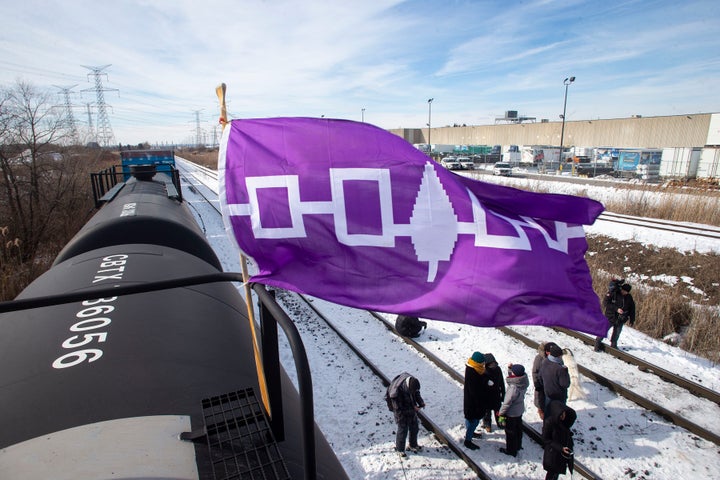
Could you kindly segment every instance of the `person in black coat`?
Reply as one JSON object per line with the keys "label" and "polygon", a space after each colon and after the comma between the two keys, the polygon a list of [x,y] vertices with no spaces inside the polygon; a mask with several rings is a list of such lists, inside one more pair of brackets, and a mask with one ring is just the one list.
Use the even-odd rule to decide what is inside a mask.
{"label": "person in black coat", "polygon": [[542,381],[541,381],[539,373],[542,363],[547,357],[553,345],[557,345],[553,342],[541,342],[538,346],[538,353],[534,359],[532,369],[532,379],[534,387],[534,405],[536,406],[538,414],[542,421],[544,418],[545,398]]}
{"label": "person in black coat", "polygon": [[491,394],[489,385],[490,379],[485,371],[485,356],[479,352],[474,352],[471,357],[467,360],[466,365],[464,388],[464,405],[463,403],[466,430],[464,442],[464,446],[472,450],[480,448],[471,441],[475,434],[475,430],[488,409],[488,405]]}
{"label": "person in black coat", "polygon": [[427,327],[427,322],[422,321],[417,317],[401,315],[398,315],[395,322],[395,328],[399,334],[407,337],[414,338],[418,337],[423,329]]}
{"label": "person in black coat", "polygon": [[488,433],[492,431],[492,419],[494,415],[496,425],[500,426],[497,421],[499,415],[498,413],[505,396],[505,384],[502,370],[499,366],[497,361],[492,353],[484,353],[485,361],[486,373],[490,378],[491,384],[489,384],[490,395],[488,399],[488,408],[482,420],[482,428]]}
{"label": "person in black coat", "polygon": [[571,428],[575,421],[577,416],[575,411],[560,401],[551,401],[546,412],[542,430],[542,434],[544,446],[543,467],[547,472],[545,480],[557,480],[560,474],[565,474],[568,468],[572,474],[574,466],[574,443]]}
{"label": "person in black coat", "polygon": [[[630,292],[632,286],[626,283],[622,280],[613,280],[610,284],[608,291],[603,300],[603,304],[604,314],[612,327],[612,333],[610,337],[610,343],[613,348],[618,348],[618,342],[620,334],[626,322],[633,326],[635,321],[636,309],[634,300]],[[602,351],[604,348],[602,341],[604,337],[596,337],[595,347],[595,351]]]}
{"label": "person in black coat", "polygon": [[547,416],[547,409],[551,401],[556,400],[566,404],[568,396],[568,390],[570,386],[570,377],[568,368],[564,364],[562,358],[564,354],[563,350],[558,346],[554,344],[549,347],[549,352],[546,358],[542,362],[539,371],[539,379],[541,390],[543,391],[545,404],[544,413]]}
{"label": "person in black coat", "polygon": [[385,397],[388,407],[393,413],[397,424],[396,441],[396,450],[402,457],[406,456],[405,450],[407,437],[409,432],[409,449],[416,453],[420,448],[417,441],[419,426],[417,413],[420,409],[425,407],[425,403],[420,393],[420,384],[419,380],[407,372],[404,372],[395,377],[387,388]]}

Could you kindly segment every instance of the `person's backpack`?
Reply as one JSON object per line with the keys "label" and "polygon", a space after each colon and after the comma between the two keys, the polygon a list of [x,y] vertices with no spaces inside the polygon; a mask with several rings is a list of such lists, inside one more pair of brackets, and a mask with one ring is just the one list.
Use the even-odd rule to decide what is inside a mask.
{"label": "person's backpack", "polygon": [[393,403],[391,397],[390,399],[389,391],[390,385],[388,385],[388,386],[385,393],[385,398],[384,396],[388,408],[390,412],[394,411]]}

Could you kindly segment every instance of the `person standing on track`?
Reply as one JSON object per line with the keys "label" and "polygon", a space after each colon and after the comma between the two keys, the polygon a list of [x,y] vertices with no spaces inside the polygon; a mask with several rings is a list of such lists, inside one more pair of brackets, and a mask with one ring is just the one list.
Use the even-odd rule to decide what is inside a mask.
{"label": "person standing on track", "polygon": [[552,345],[557,345],[553,342],[541,342],[538,346],[538,353],[533,361],[532,372],[532,378],[535,391],[534,392],[534,404],[537,409],[538,414],[541,420],[544,419],[545,397],[542,383],[539,377],[539,371],[542,363],[546,358]]}
{"label": "person standing on track", "polygon": [[503,453],[514,457],[522,447],[522,439],[523,435],[522,424],[522,415],[525,409],[524,400],[527,389],[529,386],[529,379],[525,372],[524,366],[519,364],[508,364],[507,389],[502,406],[499,411],[499,422],[504,423],[506,440],[506,447],[498,449]]}
{"label": "person standing on track", "polygon": [[505,386],[502,369],[499,366],[497,361],[492,353],[484,353],[485,361],[486,373],[490,379],[489,385],[490,395],[488,403],[488,408],[482,420],[482,428],[489,433],[492,431],[492,419],[495,418],[496,425],[500,426],[498,422],[498,412],[505,396]]}
{"label": "person standing on track", "polygon": [[425,403],[420,393],[420,381],[405,371],[392,380],[386,391],[385,397],[389,410],[393,412],[397,424],[396,441],[396,450],[401,457],[406,457],[406,440],[409,433],[409,450],[415,453],[421,450],[417,440],[419,428],[417,411],[425,407]]}
{"label": "person standing on track", "polygon": [[471,441],[474,436],[478,436],[481,434],[475,434],[475,430],[488,409],[488,402],[491,394],[489,385],[490,379],[486,373],[485,360],[485,356],[479,352],[474,352],[471,357],[467,360],[466,365],[464,388],[464,402],[463,406],[464,412],[466,430],[464,442],[464,446],[469,449],[474,450],[480,448]]}
{"label": "person standing on track", "polygon": [[558,401],[551,401],[548,407],[542,429],[542,434],[544,446],[543,467],[547,472],[545,480],[556,480],[569,469],[572,474],[574,468],[573,435],[571,428],[577,417],[575,410]]}
{"label": "person standing on track", "polygon": [[568,390],[570,386],[570,377],[568,369],[564,364],[562,358],[564,352],[558,345],[554,344],[549,347],[548,356],[543,360],[539,370],[539,379],[544,396],[544,404],[543,413],[546,418],[548,411],[548,406],[551,401],[559,401],[563,404],[566,404],[568,396]]}
{"label": "person standing on track", "polygon": [[[634,299],[630,293],[632,285],[626,284],[622,278],[611,282],[607,293],[603,300],[603,307],[605,315],[612,327],[612,333],[610,339],[611,346],[618,349],[618,343],[619,337],[625,323],[629,322],[630,326],[634,325],[636,312]],[[597,337],[595,344],[595,352],[603,351],[604,347],[602,341],[603,337]]]}

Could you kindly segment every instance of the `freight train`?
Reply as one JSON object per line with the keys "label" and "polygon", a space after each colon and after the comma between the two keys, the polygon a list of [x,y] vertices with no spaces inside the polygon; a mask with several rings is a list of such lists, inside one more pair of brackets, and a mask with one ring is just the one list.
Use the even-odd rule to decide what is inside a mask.
{"label": "freight train", "polygon": [[[240,274],[223,273],[220,263],[181,196],[177,171],[153,172],[152,166],[141,164],[127,180],[120,171],[116,186],[103,190],[98,202],[103,206],[59,254],[51,268],[31,284],[13,302],[0,302],[0,479],[203,479],[348,478],[337,457],[312,419],[312,389],[304,388],[310,378],[299,373],[299,394],[273,355],[273,344],[264,339],[261,355],[253,347],[253,326],[248,320],[248,307],[234,285],[226,280]],[[278,311],[264,288],[262,311]],[[265,367],[264,375],[258,375],[258,363]]]}

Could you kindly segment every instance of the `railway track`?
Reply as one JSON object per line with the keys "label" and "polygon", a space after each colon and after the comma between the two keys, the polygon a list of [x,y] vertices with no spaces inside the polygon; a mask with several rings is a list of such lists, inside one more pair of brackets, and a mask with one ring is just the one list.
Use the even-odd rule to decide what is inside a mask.
{"label": "railway track", "polygon": [[636,227],[642,227],[660,231],[670,232],[720,240],[720,228],[703,225],[692,225],[680,222],[676,222],[659,219],[652,219],[627,215],[618,214],[610,212],[603,212],[598,218],[599,221],[629,225]]}

